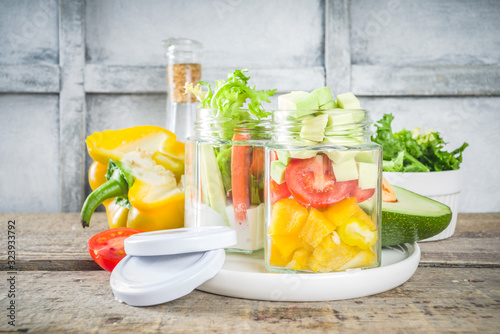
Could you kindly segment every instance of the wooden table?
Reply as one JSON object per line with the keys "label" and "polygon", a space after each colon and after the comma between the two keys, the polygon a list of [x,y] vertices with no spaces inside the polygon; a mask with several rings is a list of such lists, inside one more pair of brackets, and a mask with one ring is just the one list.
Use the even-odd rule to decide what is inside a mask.
{"label": "wooden table", "polygon": [[[100,269],[89,256],[86,243],[90,236],[106,228],[106,216],[102,213],[95,214],[90,228],[82,229],[78,214],[0,214],[3,227],[1,251],[3,276],[1,280],[0,331],[13,331],[42,333],[117,332],[255,332],[357,332],[423,332],[427,333],[462,332],[500,333],[500,213],[468,214],[459,215],[458,227],[453,237],[444,241],[420,243],[422,253],[420,265],[412,278],[398,288],[376,295],[359,299],[325,302],[272,302],[237,299],[196,291],[180,299],[162,305],[141,308],[128,306],[115,300],[109,284],[109,273]],[[9,220],[15,221],[15,266],[10,269],[6,260],[8,244],[7,235]],[[15,303],[15,327],[8,324],[9,306],[13,299]],[[9,297],[8,290],[15,289],[15,297]],[[8,281],[13,275],[15,282]]]}

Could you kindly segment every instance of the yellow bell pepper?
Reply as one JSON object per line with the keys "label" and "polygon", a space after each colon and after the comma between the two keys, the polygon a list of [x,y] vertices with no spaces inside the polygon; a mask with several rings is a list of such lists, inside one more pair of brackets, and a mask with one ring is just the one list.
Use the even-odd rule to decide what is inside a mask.
{"label": "yellow bell pepper", "polygon": [[177,141],[174,134],[162,128],[153,126],[141,126],[122,130],[97,132],[88,137],[86,141],[89,153],[95,161],[91,166],[89,172],[89,182],[93,191],[86,200],[82,209],[82,226],[88,226],[92,213],[101,203],[105,206],[110,228],[127,226],[145,231],[150,231],[183,227],[184,220],[184,193],[181,183],[181,178],[184,172],[184,144]]}
{"label": "yellow bell pepper", "polygon": [[[129,210],[128,208],[117,203],[114,198],[109,198],[102,202],[106,210],[109,228],[126,227],[127,223]],[[94,160],[89,170],[89,183],[92,190],[95,190],[105,183],[107,182],[106,175],[108,166],[100,163]]]}

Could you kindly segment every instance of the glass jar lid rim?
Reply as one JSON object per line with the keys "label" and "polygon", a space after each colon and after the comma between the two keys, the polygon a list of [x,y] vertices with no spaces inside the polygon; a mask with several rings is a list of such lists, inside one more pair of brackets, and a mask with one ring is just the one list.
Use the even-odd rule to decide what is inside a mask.
{"label": "glass jar lid rim", "polygon": [[173,37],[175,38],[170,38],[163,41],[162,44],[167,50],[167,54],[172,54],[178,52],[201,52],[203,49],[203,44],[197,41],[191,39],[178,37]]}

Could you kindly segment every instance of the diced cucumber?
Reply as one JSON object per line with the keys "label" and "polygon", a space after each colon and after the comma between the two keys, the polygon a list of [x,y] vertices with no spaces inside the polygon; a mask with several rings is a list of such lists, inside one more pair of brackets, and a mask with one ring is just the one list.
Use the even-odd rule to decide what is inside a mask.
{"label": "diced cucumber", "polygon": [[328,157],[336,164],[340,164],[347,161],[352,159],[356,156],[357,152],[358,151],[348,150],[344,151],[338,150],[333,151],[325,152]]}
{"label": "diced cucumber", "polygon": [[317,151],[301,150],[303,151],[290,151],[290,156],[291,158],[306,159],[316,156],[317,153],[320,153]]}
{"label": "diced cucumber", "polygon": [[339,108],[344,109],[361,109],[360,103],[356,96],[351,92],[347,93],[337,95],[337,104]]}
{"label": "diced cucumber", "polygon": [[352,113],[346,112],[341,112],[343,113],[329,114],[328,116],[329,120],[328,121],[328,127],[332,127],[346,125],[350,125],[354,122]]}
{"label": "diced cucumber", "polygon": [[290,93],[282,95],[278,97],[278,108],[281,110],[295,110],[291,114],[292,117],[299,118],[312,113],[319,109],[319,103],[317,97],[313,94],[308,92],[302,91],[294,91]]}
{"label": "diced cucumber", "polygon": [[208,197],[208,205],[223,216],[225,222],[229,225],[229,223],[226,212],[226,195],[224,189],[221,173],[219,169],[212,145],[206,144],[200,145],[201,151],[201,159],[203,163],[202,174],[202,183],[201,187],[206,191],[206,197]]}
{"label": "diced cucumber", "polygon": [[318,101],[320,107],[321,106],[322,106],[332,101],[333,101],[331,91],[329,87],[324,87],[316,89],[311,93],[315,95]]}
{"label": "diced cucumber", "polygon": [[362,189],[369,189],[377,187],[378,173],[378,165],[371,163],[357,162],[359,178],[358,181],[358,186]]}
{"label": "diced cucumber", "polygon": [[281,184],[284,182],[285,178],[285,174],[286,166],[282,163],[279,161],[272,161],[271,164],[271,177],[276,183]]}
{"label": "diced cucumber", "polygon": [[324,140],[324,131],[326,126],[328,122],[328,115],[324,114],[311,118],[306,119],[302,121],[303,126],[300,133],[300,137],[304,139],[320,142]]}
{"label": "diced cucumber", "polygon": [[319,109],[319,103],[317,97],[313,94],[308,92],[302,91],[294,91],[290,93],[282,95],[278,97],[278,105],[280,110],[310,110]]}
{"label": "diced cucumber", "polygon": [[280,150],[276,151],[278,159],[283,165],[287,166],[290,160],[290,152],[286,150]]}
{"label": "diced cucumber", "polygon": [[356,155],[355,160],[358,162],[373,163],[375,162],[374,153],[373,151],[359,151]]}
{"label": "diced cucumber", "polygon": [[335,109],[337,108],[337,104],[333,100],[329,102],[321,106],[320,105],[320,109],[324,110]]}
{"label": "diced cucumber", "polygon": [[358,172],[357,165],[355,160],[351,158],[351,159],[348,160],[339,164],[335,164],[335,163],[332,164],[335,177],[337,182],[349,181],[358,179]]}
{"label": "diced cucumber", "polygon": [[353,146],[361,144],[363,140],[356,137],[344,136],[325,136],[323,143],[329,145],[349,146]]}

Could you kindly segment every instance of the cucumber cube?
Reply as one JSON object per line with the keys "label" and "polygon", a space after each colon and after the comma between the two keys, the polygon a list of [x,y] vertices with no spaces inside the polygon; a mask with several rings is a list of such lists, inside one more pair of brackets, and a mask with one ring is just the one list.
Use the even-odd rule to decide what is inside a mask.
{"label": "cucumber cube", "polygon": [[375,161],[373,153],[373,151],[361,151],[356,154],[355,160],[358,162],[374,163]]}
{"label": "cucumber cube", "polygon": [[352,92],[348,92],[350,93],[346,93],[338,95],[337,96],[337,104],[339,108],[346,109],[361,109],[360,102]]}
{"label": "cucumber cube", "polygon": [[315,110],[319,109],[319,103],[317,97],[313,94],[308,92],[302,91],[295,91],[288,94],[285,94],[278,97],[278,106],[280,110]]}
{"label": "cucumber cube", "polygon": [[327,156],[336,164],[340,164],[354,158],[358,152],[350,150],[343,151],[338,150],[334,151],[326,152]]}
{"label": "cucumber cube", "polygon": [[328,122],[328,115],[323,114],[318,116],[306,119],[302,121],[303,125],[300,134],[301,138],[313,141],[321,142],[324,138],[324,131],[326,126]]}
{"label": "cucumber cube", "polygon": [[349,181],[358,179],[358,170],[356,162],[354,159],[350,159],[346,161],[339,164],[335,164],[335,163],[332,164],[335,177],[338,182]]}
{"label": "cucumber cube", "polygon": [[371,163],[357,162],[359,179],[358,182],[358,186],[362,189],[369,189],[377,187],[378,173],[378,165]]}
{"label": "cucumber cube", "polygon": [[317,155],[318,151],[309,151],[306,150],[302,151],[290,151],[290,156],[291,158],[306,159],[316,156],[316,153]]}
{"label": "cucumber cube", "polygon": [[329,87],[324,87],[316,89],[311,93],[315,95],[318,101],[320,107],[330,102],[331,101],[333,101],[331,91]]}
{"label": "cucumber cube", "polygon": [[325,110],[333,109],[337,108],[337,106],[335,102],[336,101],[331,100],[331,101],[321,106],[320,105],[320,109]]}
{"label": "cucumber cube", "polygon": [[276,151],[278,159],[283,165],[287,166],[291,158],[290,157],[290,152],[285,150],[278,150],[280,151]]}
{"label": "cucumber cube", "polygon": [[285,174],[286,166],[279,161],[272,161],[271,164],[271,177],[276,183],[281,184],[285,181]]}

